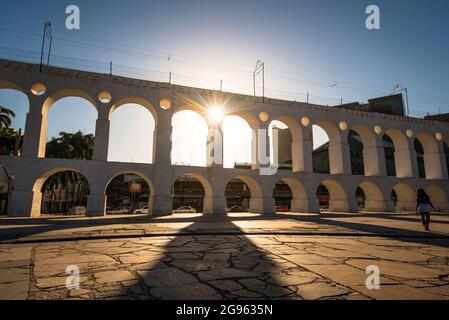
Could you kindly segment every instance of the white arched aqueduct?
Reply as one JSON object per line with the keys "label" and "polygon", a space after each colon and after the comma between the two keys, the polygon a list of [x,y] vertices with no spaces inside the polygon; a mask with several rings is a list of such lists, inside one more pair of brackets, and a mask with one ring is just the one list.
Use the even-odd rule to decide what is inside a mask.
{"label": "white arched aqueduct", "polygon": [[[439,122],[340,109],[303,103],[259,98],[99,74],[55,68],[45,68],[41,73],[38,66],[23,63],[2,61],[0,65],[0,89],[11,89],[25,93],[29,102],[22,153],[20,157],[0,156],[0,162],[15,178],[8,212],[10,216],[39,216],[41,211],[42,186],[48,177],[61,171],[72,170],[83,175],[89,183],[87,210],[89,215],[96,216],[105,214],[107,184],[115,177],[126,172],[141,176],[150,186],[149,207],[152,215],[166,215],[172,212],[172,188],[175,180],[186,175],[197,179],[204,188],[204,214],[224,214],[226,209],[225,187],[233,179],[239,179],[247,185],[251,194],[249,205],[251,213],[275,214],[273,188],[279,180],[288,185],[292,192],[291,209],[295,212],[320,212],[316,193],[319,186],[325,186],[329,192],[329,211],[353,212],[358,210],[355,197],[356,189],[360,188],[365,194],[364,210],[376,212],[414,210],[416,190],[425,189],[438,211],[449,211],[449,184],[444,144],[449,142],[449,125]],[[241,117],[253,131],[251,165],[247,168],[229,169],[207,158],[207,167],[178,166],[171,163],[172,135],[172,118],[178,111],[191,110],[205,118],[208,108],[216,104],[225,105],[226,114]],[[80,97],[90,102],[97,110],[94,156],[92,160],[47,159],[45,155],[48,112],[55,102],[69,96]],[[110,122],[112,112],[128,103],[139,104],[150,112],[155,123],[151,164],[108,162]],[[261,174],[264,165],[257,159],[260,131],[267,135],[270,123],[275,120],[283,122],[292,134],[292,170],[277,170],[273,175]],[[312,125],[319,125],[329,136],[329,174],[314,173],[312,157]],[[363,144],[364,175],[352,175],[348,138],[349,130],[356,132]],[[387,176],[383,139],[386,135],[393,142],[396,176]],[[425,177],[420,179],[414,145],[416,138],[423,145]],[[393,202],[392,196],[393,190],[396,197]]]}

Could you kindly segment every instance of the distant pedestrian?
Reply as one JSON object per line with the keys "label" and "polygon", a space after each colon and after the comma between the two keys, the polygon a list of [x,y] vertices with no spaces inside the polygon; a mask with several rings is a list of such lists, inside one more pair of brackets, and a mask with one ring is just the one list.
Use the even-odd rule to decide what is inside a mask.
{"label": "distant pedestrian", "polygon": [[426,230],[429,231],[430,219],[430,215],[431,209],[435,210],[435,209],[431,202],[429,197],[424,190],[420,189],[419,188],[417,195],[417,212],[421,215],[422,223]]}

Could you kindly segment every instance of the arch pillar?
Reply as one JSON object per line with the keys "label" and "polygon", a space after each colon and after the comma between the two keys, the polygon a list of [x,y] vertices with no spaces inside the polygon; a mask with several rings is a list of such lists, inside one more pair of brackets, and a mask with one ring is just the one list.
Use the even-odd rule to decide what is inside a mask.
{"label": "arch pillar", "polygon": [[424,160],[426,175],[426,179],[447,179],[448,175],[447,168],[445,164],[446,163],[445,156],[443,148],[443,143],[439,142],[437,145],[437,151],[430,153],[424,153]]}
{"label": "arch pillar", "polygon": [[408,144],[408,148],[404,149],[395,150],[395,158],[397,177],[402,178],[412,177],[419,178],[419,173],[417,159],[417,155],[414,146],[414,138],[408,138],[407,140]]}
{"label": "arch pillar", "polygon": [[8,209],[8,217],[40,217],[40,207],[42,199],[42,193],[38,191],[28,190],[12,190],[11,197]]}
{"label": "arch pillar", "polygon": [[223,196],[219,196],[213,195],[215,196],[205,196],[204,199],[204,208],[203,213],[206,215],[225,215],[226,213],[226,206],[227,198]]}
{"label": "arch pillar", "polygon": [[363,155],[365,176],[386,176],[387,174],[386,168],[385,155],[382,138],[378,136],[375,140],[375,145],[364,145],[363,150]]}
{"label": "arch pillar", "polygon": [[219,127],[208,125],[208,133],[206,143],[206,167],[222,167],[223,165],[224,146],[223,141],[223,131]]}
{"label": "arch pillar", "polygon": [[350,175],[352,171],[351,168],[350,151],[348,142],[331,142],[329,146],[329,154],[330,170],[331,174],[348,174]]}
{"label": "arch pillar", "polygon": [[22,153],[24,157],[31,158],[41,158],[45,157],[45,140],[47,129],[47,114],[43,114],[42,109],[45,97],[46,96],[40,96],[28,95],[29,101],[30,106],[29,111],[26,116],[25,133],[23,144],[23,148]]}
{"label": "arch pillar", "polygon": [[312,126],[302,127],[302,137],[293,137],[292,152],[293,172],[302,172],[313,173],[313,162],[312,158],[313,148],[313,139]]}
{"label": "arch pillar", "polygon": [[109,137],[110,129],[110,125],[109,114],[110,104],[101,109],[98,114],[98,119],[96,120],[95,133],[95,139],[93,160],[102,161],[107,161],[108,157]]}
{"label": "arch pillar", "polygon": [[96,194],[90,193],[87,198],[87,202],[86,215],[89,216],[93,217],[98,216],[105,216],[106,214],[106,204],[107,196],[103,194],[94,193]]}
{"label": "arch pillar", "polygon": [[153,156],[154,160],[153,167],[153,175],[155,190],[154,194],[151,196],[152,210],[152,215],[157,216],[164,216],[172,214],[173,206],[172,187],[171,183],[172,179],[171,160],[172,140],[171,142],[172,128],[171,121],[173,113],[169,110],[163,110],[158,113],[158,120],[155,130],[154,139],[155,143]]}

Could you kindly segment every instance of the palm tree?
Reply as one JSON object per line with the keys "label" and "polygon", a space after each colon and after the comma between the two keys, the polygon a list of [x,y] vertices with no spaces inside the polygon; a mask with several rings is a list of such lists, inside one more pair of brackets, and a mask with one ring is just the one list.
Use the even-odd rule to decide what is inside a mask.
{"label": "palm tree", "polygon": [[16,115],[15,114],[12,110],[0,106],[0,130],[7,129],[11,126],[12,120]]}

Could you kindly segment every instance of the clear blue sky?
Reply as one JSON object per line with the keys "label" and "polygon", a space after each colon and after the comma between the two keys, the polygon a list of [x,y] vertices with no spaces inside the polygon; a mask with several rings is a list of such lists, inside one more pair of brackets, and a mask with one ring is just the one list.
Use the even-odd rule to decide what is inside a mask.
{"label": "clear blue sky", "polygon": [[[166,81],[170,70],[174,72],[174,83],[213,88],[218,88],[219,80],[223,78],[224,90],[246,93],[252,93],[251,72],[257,60],[261,59],[265,62],[267,95],[292,100],[305,100],[304,93],[311,92],[311,102],[333,105],[338,104],[341,97],[346,102],[355,100],[364,101],[372,97],[389,94],[398,82],[409,89],[411,115],[422,116],[426,113],[449,112],[449,15],[449,2],[445,0],[417,1],[311,0],[281,1],[262,0],[192,1],[146,1],[142,0],[116,1],[49,1],[2,1],[0,17],[0,56],[13,58],[15,54],[2,47],[39,51],[43,21],[47,19],[52,20],[55,37],[53,52],[57,55],[101,62],[97,63],[66,60],[60,57],[52,58],[55,63],[107,72],[109,60],[118,65],[156,71],[144,72],[116,66],[114,72],[121,74]],[[65,29],[65,7],[70,4],[77,4],[81,10],[81,31],[69,31]],[[365,8],[371,4],[379,5],[381,12],[381,30],[370,31],[365,28]],[[63,113],[55,116],[60,124],[64,124]],[[4,94],[0,99],[0,104],[9,98]],[[32,59],[34,55],[28,54],[26,59]],[[337,86],[329,87],[337,81]]]}

